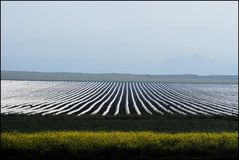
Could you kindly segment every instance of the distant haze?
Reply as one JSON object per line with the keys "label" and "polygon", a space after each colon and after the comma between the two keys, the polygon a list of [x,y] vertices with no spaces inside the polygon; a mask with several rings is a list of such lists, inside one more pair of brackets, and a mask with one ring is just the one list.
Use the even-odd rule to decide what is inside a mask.
{"label": "distant haze", "polygon": [[183,1],[179,2],[71,2],[64,1],[60,2],[23,2],[12,2],[1,2],[1,70],[26,71],[59,72],[105,73],[161,74],[188,74],[209,75],[213,74],[218,75],[238,75],[238,2],[187,2]]}

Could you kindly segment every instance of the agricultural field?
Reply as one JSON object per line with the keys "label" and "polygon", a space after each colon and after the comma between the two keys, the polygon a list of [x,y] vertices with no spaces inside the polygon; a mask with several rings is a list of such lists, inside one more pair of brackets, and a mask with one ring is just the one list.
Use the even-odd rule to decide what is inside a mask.
{"label": "agricultural field", "polygon": [[221,158],[232,159],[238,158],[238,84],[234,83],[218,83],[160,82],[108,81],[56,81],[24,80],[1,80],[1,154],[4,159],[84,159],[193,159],[217,159]]}
{"label": "agricultural field", "polygon": [[[37,154],[39,158],[44,159],[48,158],[51,159],[70,159],[74,158],[81,159],[158,159],[167,157],[167,159],[171,158],[176,159],[190,159],[192,155],[201,157],[201,159],[206,158],[214,159],[231,158],[236,158],[236,152],[238,149],[238,134],[236,133],[180,133],[172,134],[164,133],[142,132],[136,133],[138,132],[64,132],[60,132],[26,133],[22,134],[16,133],[2,133],[2,143],[1,148],[3,148],[5,152],[1,156],[11,155],[14,150],[16,155],[25,159],[30,156],[33,160]],[[28,152],[23,152],[27,150]]]}
{"label": "agricultural field", "polygon": [[70,82],[60,81],[23,81],[1,80],[1,114],[24,114],[31,115],[35,114],[48,115],[73,115],[77,116],[88,115],[100,115],[104,116],[108,115],[112,115],[116,116],[121,115],[192,115],[202,115],[213,116],[217,115],[228,116],[238,116],[238,84],[218,84],[172,83],[142,82],[108,82],[74,81]]}

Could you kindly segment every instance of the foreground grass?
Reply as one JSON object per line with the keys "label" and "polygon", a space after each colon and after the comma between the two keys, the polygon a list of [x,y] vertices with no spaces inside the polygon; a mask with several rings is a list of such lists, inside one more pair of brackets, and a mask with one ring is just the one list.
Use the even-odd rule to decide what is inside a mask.
{"label": "foreground grass", "polygon": [[1,154],[3,158],[30,159],[44,159],[48,158],[61,159],[68,158],[107,159],[149,159],[172,158],[223,158],[236,158],[238,155],[238,132],[206,133],[167,133],[145,132],[90,132],[70,131],[66,132],[62,131],[56,132],[50,132],[23,133],[5,132],[1,134]]}
{"label": "foreground grass", "polygon": [[152,116],[123,115],[113,116],[92,116],[88,115],[79,117],[75,116],[66,116],[62,115],[54,116],[50,115],[46,116],[36,115],[1,115],[1,132],[28,132],[51,131],[60,131],[64,130],[79,131],[148,131],[172,133],[185,132],[234,132],[238,131],[238,117],[209,116],[179,116],[175,115],[169,116],[162,116],[158,115]]}
{"label": "foreground grass", "polygon": [[121,115],[117,116],[92,116],[88,115],[79,117],[75,116],[68,116],[60,115],[56,116],[26,115],[1,115],[1,156],[5,159],[180,159],[190,158],[201,159],[213,159],[224,158],[229,159],[238,158],[238,117],[212,116],[181,116],[177,115],[169,116],[170,115],[162,116],[158,115],[152,116]]}

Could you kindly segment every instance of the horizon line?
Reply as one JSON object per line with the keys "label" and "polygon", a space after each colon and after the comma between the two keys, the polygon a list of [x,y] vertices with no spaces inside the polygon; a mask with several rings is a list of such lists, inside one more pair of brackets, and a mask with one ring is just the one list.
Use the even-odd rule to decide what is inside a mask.
{"label": "horizon line", "polygon": [[131,73],[106,73],[100,72],[102,73],[88,72],[76,72],[68,71],[70,72],[62,71],[64,72],[50,71],[28,71],[6,70],[1,70],[1,72],[29,72],[46,73],[64,73],[81,74],[111,74],[128,75],[134,75],[151,76],[238,76],[238,73],[237,75],[235,74],[231,75],[233,74],[222,75],[216,74],[202,75],[190,73],[178,74],[151,74],[147,73],[143,74]]}

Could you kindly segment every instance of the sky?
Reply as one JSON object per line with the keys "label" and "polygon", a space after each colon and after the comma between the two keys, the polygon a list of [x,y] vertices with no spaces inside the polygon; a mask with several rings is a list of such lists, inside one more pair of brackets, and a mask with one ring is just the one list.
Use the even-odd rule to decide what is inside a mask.
{"label": "sky", "polygon": [[238,2],[201,2],[188,2],[184,1],[178,2],[145,2],[105,2],[98,2],[94,1],[88,2],[69,2],[65,1],[51,2],[39,2],[35,1],[29,2],[5,2],[1,1],[1,70],[18,71],[65,72],[98,73],[119,73],[142,74],[152,74],[156,75],[165,74],[187,74],[210,75],[238,75]]}

